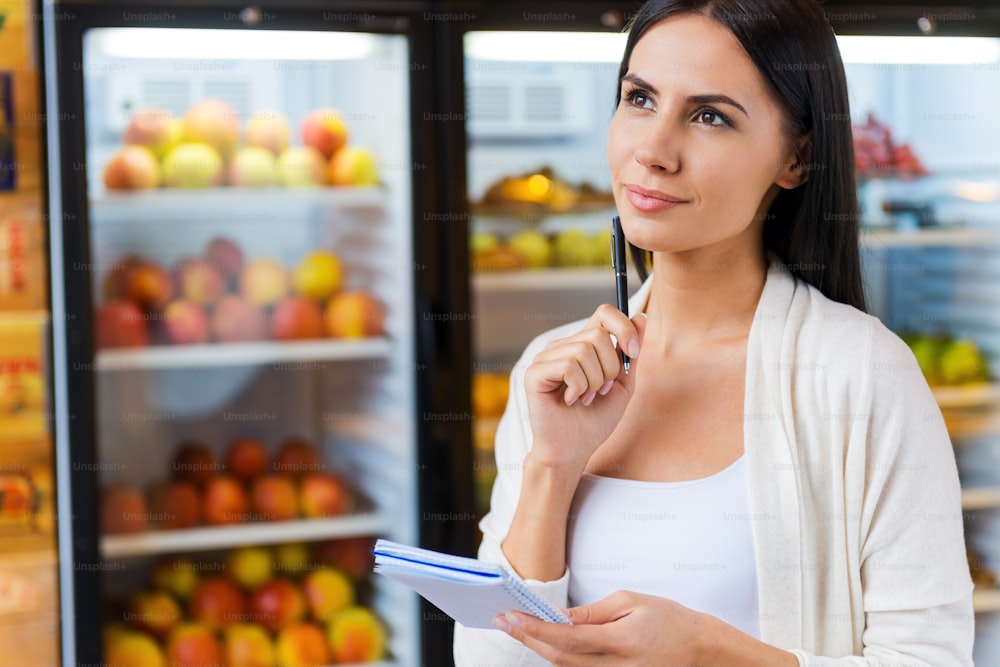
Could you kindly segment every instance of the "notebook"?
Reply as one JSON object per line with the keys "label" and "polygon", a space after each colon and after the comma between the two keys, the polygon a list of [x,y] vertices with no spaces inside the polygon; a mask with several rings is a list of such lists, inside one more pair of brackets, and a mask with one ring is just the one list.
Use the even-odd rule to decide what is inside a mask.
{"label": "notebook", "polygon": [[375,557],[375,572],[405,584],[465,627],[492,629],[492,619],[497,615],[513,610],[521,611],[551,622],[566,624],[571,623],[564,613],[534,592],[515,574],[500,565],[401,544],[383,539],[378,539],[373,550]]}

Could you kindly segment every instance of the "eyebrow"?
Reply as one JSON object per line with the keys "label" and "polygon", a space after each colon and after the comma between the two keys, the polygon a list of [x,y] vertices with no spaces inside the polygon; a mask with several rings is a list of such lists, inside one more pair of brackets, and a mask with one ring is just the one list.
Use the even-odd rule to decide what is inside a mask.
{"label": "eyebrow", "polygon": [[[749,114],[743,106],[729,96],[718,93],[694,95],[687,97],[688,102],[695,104],[726,104],[734,107],[740,110],[749,119]],[[641,78],[633,74],[626,74],[622,79],[648,91],[654,95],[658,95],[656,88]]]}

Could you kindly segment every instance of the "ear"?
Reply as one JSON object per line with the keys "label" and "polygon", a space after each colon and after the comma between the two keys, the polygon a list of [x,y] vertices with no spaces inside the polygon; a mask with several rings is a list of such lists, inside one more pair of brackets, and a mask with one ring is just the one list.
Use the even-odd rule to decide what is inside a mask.
{"label": "ear", "polygon": [[775,183],[785,189],[795,189],[808,180],[811,163],[811,133],[799,138],[795,143],[795,153],[789,157],[776,178]]}

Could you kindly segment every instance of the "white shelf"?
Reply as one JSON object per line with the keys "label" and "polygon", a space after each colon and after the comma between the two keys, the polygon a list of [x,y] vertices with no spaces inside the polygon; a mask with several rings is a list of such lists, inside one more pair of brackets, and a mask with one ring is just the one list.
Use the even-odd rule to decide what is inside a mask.
{"label": "white shelf", "polygon": [[964,408],[994,405],[1000,404],[1000,382],[978,382],[964,385],[948,386],[938,386],[931,388],[941,409],[956,408]]}
{"label": "white shelf", "polygon": [[975,613],[979,613],[1000,611],[1000,588],[986,589],[982,589],[976,588],[973,594],[973,607]]}
{"label": "white shelf", "polygon": [[109,559],[146,556],[178,552],[201,551],[232,548],[250,544],[274,544],[290,542],[331,539],[385,533],[391,529],[390,522],[380,515],[372,514],[359,514],[323,519],[307,519],[294,521],[256,522],[230,526],[206,526],[184,530],[152,531],[126,535],[111,535],[102,537],[100,544],[102,558]]}
{"label": "white shelf", "polygon": [[[480,293],[497,292],[555,290],[592,290],[597,289],[614,290],[614,272],[610,265],[605,267],[526,269],[490,272],[472,272],[473,289]],[[630,271],[630,285],[638,287],[637,277]]]}
{"label": "white shelf", "polygon": [[962,510],[974,510],[994,508],[1000,508],[1000,487],[988,487],[976,488],[966,488],[962,490]]}
{"label": "white shelf", "polygon": [[188,210],[194,208],[227,210],[231,213],[234,206],[244,209],[262,206],[314,204],[329,207],[362,208],[380,208],[386,205],[389,195],[388,191],[380,187],[351,187],[318,186],[296,188],[286,187],[252,188],[223,187],[199,189],[166,188],[142,191],[108,192],[90,199],[92,209],[105,210],[146,208],[155,207],[156,212],[167,213]]}
{"label": "white shelf", "polygon": [[886,247],[965,246],[1000,245],[1000,229],[956,227],[954,228],[931,228],[908,231],[901,231],[893,228],[885,229],[862,229],[861,238],[861,246],[875,248]]}
{"label": "white shelf", "polygon": [[191,345],[156,346],[140,348],[106,349],[98,351],[95,365],[98,370],[107,371],[252,365],[283,362],[366,359],[386,357],[392,354],[391,341],[384,336],[360,339],[330,339],[288,342],[266,341],[242,343],[222,343]]}

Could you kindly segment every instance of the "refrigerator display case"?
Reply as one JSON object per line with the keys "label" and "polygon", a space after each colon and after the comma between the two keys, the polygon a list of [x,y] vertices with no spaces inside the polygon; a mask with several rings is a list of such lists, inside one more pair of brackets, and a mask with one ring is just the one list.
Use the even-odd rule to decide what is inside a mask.
{"label": "refrigerator display case", "polygon": [[50,174],[54,386],[64,658],[66,664],[158,664],[160,659],[243,665],[250,654],[282,664],[444,664],[450,654],[450,624],[436,620],[413,592],[371,575],[371,546],[376,536],[458,552],[471,550],[471,529],[455,519],[470,497],[467,423],[468,393],[448,394],[441,387],[467,388],[467,346],[449,314],[467,310],[444,261],[452,243],[445,226],[436,224],[434,128],[423,119],[436,105],[433,77],[427,70],[432,25],[420,19],[421,3],[394,3],[391,13],[364,7],[183,7],[71,3],[45,7],[50,127]]}

